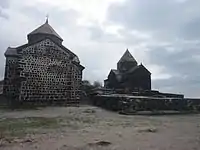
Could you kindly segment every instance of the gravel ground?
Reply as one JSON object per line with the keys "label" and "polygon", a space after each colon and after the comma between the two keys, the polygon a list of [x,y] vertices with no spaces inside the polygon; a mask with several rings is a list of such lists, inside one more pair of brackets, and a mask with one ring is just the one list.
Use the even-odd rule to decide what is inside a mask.
{"label": "gravel ground", "polygon": [[[74,150],[199,150],[200,144],[200,115],[188,115],[142,116],[130,116],[120,115],[114,112],[110,112],[96,107],[88,106],[83,106],[79,107],[52,107],[42,108],[38,110],[8,111],[0,111],[0,119],[11,119],[15,121],[23,118],[38,117],[57,119],[63,120],[58,123],[62,125],[51,128],[41,128],[37,126],[37,128],[30,128],[28,132],[22,136],[12,136],[12,138],[0,135],[0,150]],[[27,125],[25,129],[28,129]]]}

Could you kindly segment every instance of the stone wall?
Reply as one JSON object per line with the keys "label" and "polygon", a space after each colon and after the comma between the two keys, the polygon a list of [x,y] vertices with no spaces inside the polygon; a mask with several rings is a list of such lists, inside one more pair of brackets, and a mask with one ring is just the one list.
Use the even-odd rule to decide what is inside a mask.
{"label": "stone wall", "polygon": [[[7,95],[10,93],[14,93],[18,95],[18,101],[23,102],[58,103],[74,104],[78,104],[80,100],[80,88],[82,76],[82,70],[71,58],[71,54],[66,51],[56,44],[49,39],[46,39],[42,41],[19,50],[20,59],[14,59],[6,58],[6,71],[5,78],[6,86],[5,90]],[[17,80],[15,79],[20,78],[21,80],[17,85],[13,79]]]}
{"label": "stone wall", "polygon": [[112,94],[110,95],[96,95],[91,98],[92,103],[97,106],[112,110],[129,113],[133,112],[144,111],[161,111],[165,110],[170,111],[168,110],[181,111],[200,111],[200,99],[192,99],[172,98],[159,98],[153,97],[135,96],[131,96],[119,94]]}
{"label": "stone wall", "polygon": [[4,79],[3,93],[9,98],[18,99],[19,95],[19,89],[20,85],[19,72],[20,70],[17,68],[19,67],[18,60],[20,58],[16,57],[7,57],[6,60],[5,72]]}

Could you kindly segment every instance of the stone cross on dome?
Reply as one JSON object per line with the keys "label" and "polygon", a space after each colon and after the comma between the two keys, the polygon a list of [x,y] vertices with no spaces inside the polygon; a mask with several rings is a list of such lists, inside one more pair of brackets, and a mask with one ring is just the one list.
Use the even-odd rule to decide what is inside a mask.
{"label": "stone cross on dome", "polygon": [[46,18],[46,23],[48,23],[49,15],[47,13]]}

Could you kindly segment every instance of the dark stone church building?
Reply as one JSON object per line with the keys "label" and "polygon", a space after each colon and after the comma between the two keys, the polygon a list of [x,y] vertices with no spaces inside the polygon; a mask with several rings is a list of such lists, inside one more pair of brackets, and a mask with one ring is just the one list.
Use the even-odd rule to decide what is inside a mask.
{"label": "dark stone church building", "polygon": [[139,66],[137,62],[128,50],[126,50],[126,51],[117,64],[117,69],[111,69],[107,79],[105,80],[104,81],[104,85],[106,88],[115,89],[128,89],[132,91],[143,90],[151,90],[151,75],[150,71],[147,70],[144,65],[140,64]]}
{"label": "dark stone church building", "polygon": [[28,34],[28,43],[18,47],[13,48],[9,47],[8,48],[5,53],[6,61],[3,94],[14,101],[21,102],[46,102],[53,103],[78,104],[80,100],[80,88],[82,80],[82,72],[84,68],[80,63],[78,56],[71,51],[67,48],[62,45],[63,40],[48,23],[48,19],[46,22],[35,30]]}

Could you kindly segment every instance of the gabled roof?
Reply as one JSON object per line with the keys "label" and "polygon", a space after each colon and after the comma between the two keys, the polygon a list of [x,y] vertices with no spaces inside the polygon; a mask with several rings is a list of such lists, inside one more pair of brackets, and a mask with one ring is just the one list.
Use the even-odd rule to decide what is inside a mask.
{"label": "gabled roof", "polygon": [[48,39],[52,41],[56,44],[58,44],[56,45],[63,49],[67,52],[71,54],[73,57],[78,55],[75,54],[70,50],[64,46],[57,43],[55,42],[57,41],[54,41],[50,38],[52,37],[43,37],[38,41],[36,41],[32,43],[28,43],[20,46],[16,48],[19,52],[24,48],[38,43],[39,42],[40,42],[45,39]]}
{"label": "gabled roof", "polygon": [[128,71],[128,73],[132,73],[138,70],[139,69],[143,69],[149,73],[150,74],[152,73],[144,66],[143,66],[142,62],[141,64],[135,67]]}
{"label": "gabled roof", "polygon": [[28,36],[36,34],[44,34],[53,35],[62,40],[62,39],[50,25],[49,24],[47,19],[46,22],[42,25],[30,33],[29,32]]}
{"label": "gabled roof", "polygon": [[[72,56],[71,60],[72,58],[72,63],[82,68],[83,70],[85,67],[81,65],[79,59],[77,55],[75,54],[70,50],[64,46],[62,45],[57,44],[56,41],[52,41],[56,43],[55,44],[71,55]],[[28,43],[20,46],[16,48],[15,48],[17,52],[17,55],[19,51],[19,54],[22,50],[22,49],[32,45],[37,44],[37,43],[42,41],[42,40],[46,39],[53,40],[49,37],[44,37],[39,40],[41,41],[37,41],[35,42],[30,44]],[[78,58],[75,58],[76,57]]]}
{"label": "gabled roof", "polygon": [[6,56],[18,56],[17,49],[15,48],[8,47],[5,53],[3,54]]}
{"label": "gabled roof", "polygon": [[118,70],[112,69],[111,68],[110,74],[111,72],[114,73],[117,80],[117,81],[121,81],[122,77],[122,75]]}
{"label": "gabled roof", "polygon": [[137,64],[137,62],[133,56],[131,54],[128,49],[126,51],[121,58],[118,63],[127,61],[132,62],[136,62]]}
{"label": "gabled roof", "polygon": [[121,73],[119,71],[115,69],[111,69],[111,70],[115,75],[119,75]]}

